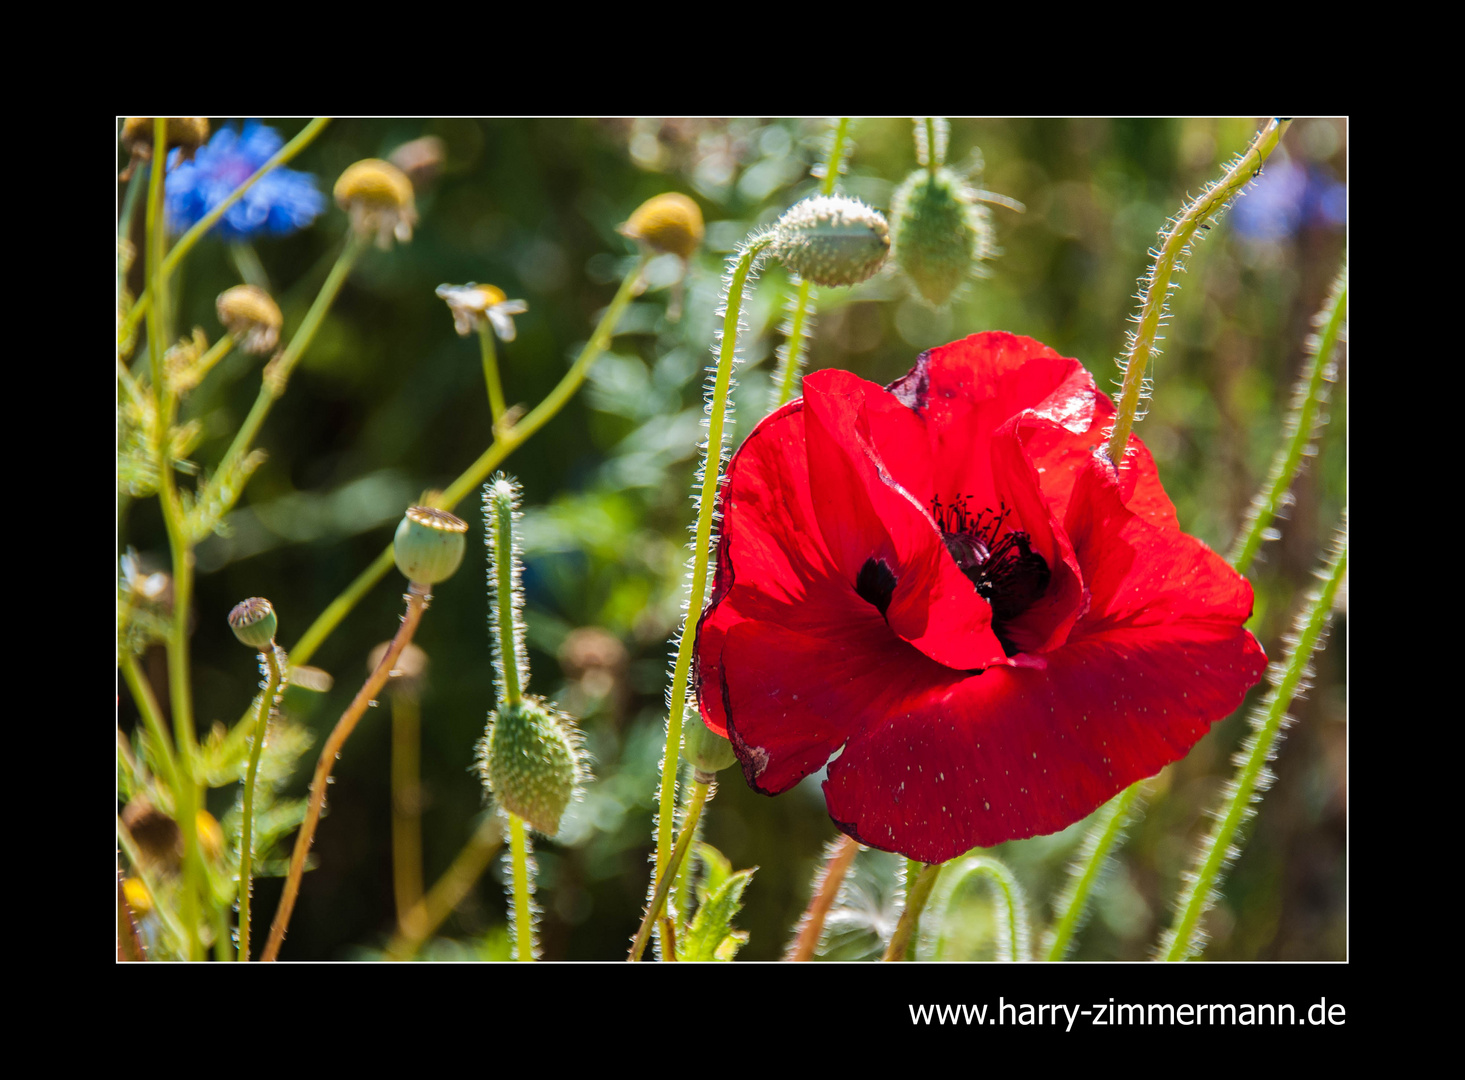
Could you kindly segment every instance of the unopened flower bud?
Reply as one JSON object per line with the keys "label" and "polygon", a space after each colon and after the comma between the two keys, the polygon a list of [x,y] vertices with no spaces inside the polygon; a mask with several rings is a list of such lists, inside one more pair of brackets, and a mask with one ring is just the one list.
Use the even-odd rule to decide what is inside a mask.
{"label": "unopened flower bud", "polygon": [[621,234],[645,244],[658,252],[674,254],[684,259],[690,258],[701,245],[705,234],[703,217],[699,207],[691,198],[679,193],[667,193],[656,196],[642,204],[620,228]]}
{"label": "unopened flower bud", "polygon": [[925,301],[934,307],[942,306],[969,275],[987,250],[989,229],[984,211],[974,202],[962,181],[943,167],[933,174],[925,170],[914,172],[897,191],[892,204],[892,230],[895,260]]}
{"label": "unopened flower bud", "polygon": [[270,602],[265,598],[255,597],[244,601],[234,607],[227,618],[234,635],[244,644],[261,652],[269,647],[277,631],[277,618]]}
{"label": "unopened flower bud", "polygon": [[393,237],[402,242],[410,241],[417,218],[412,183],[402,171],[391,163],[378,159],[366,159],[349,166],[336,182],[334,193],[337,203],[350,214],[352,227],[362,237],[375,236],[377,245],[384,249],[389,248]]}
{"label": "unopened flower bud", "polygon": [[790,208],[779,220],[774,229],[775,240],[770,250],[782,262],[801,276],[821,286],[846,286],[866,280],[878,270],[889,253],[890,241],[887,222],[879,212],[857,200],[840,195],[820,195],[805,200]]}
{"label": "unopened flower bud", "polygon": [[503,810],[515,814],[543,834],[553,836],[581,778],[581,754],[575,738],[567,728],[568,719],[537,698],[525,698],[516,704],[505,705],[490,716],[488,728],[479,745],[478,764],[482,780]]}
{"label": "unopened flower bud", "polygon": [[283,320],[279,307],[266,291],[254,285],[243,284],[229,289],[219,295],[216,302],[219,320],[237,340],[245,351],[256,354],[263,354],[271,352],[277,343]]}
{"label": "unopened flower bud", "polygon": [[452,576],[462,561],[466,544],[467,523],[448,512],[437,508],[419,506],[409,508],[396,532],[394,540],[394,554],[397,566],[410,581],[427,585],[438,583]]}
{"label": "unopened flower bud", "polygon": [[219,822],[207,810],[198,810],[195,820],[200,851],[209,862],[218,862],[222,856],[224,848],[224,836]]}
{"label": "unopened flower bud", "polygon": [[123,883],[123,891],[127,904],[138,918],[146,917],[153,909],[151,896],[146,886],[139,877],[127,877]]}
{"label": "unopened flower bud", "polygon": [[710,730],[694,707],[686,712],[683,725],[683,749],[687,759],[698,773],[711,775],[729,767],[737,761],[736,753],[728,739]]}

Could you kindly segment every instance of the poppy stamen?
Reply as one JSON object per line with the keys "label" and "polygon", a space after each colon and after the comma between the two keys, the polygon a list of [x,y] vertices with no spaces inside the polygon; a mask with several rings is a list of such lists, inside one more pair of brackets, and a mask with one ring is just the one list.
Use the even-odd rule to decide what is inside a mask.
{"label": "poppy stamen", "polygon": [[1024,530],[1006,528],[1011,511],[1003,502],[995,513],[989,506],[974,514],[969,509],[970,495],[958,495],[944,506],[938,495],[931,500],[932,517],[941,532],[948,550],[964,574],[993,609],[994,628],[1006,648],[1001,624],[1019,616],[1045,592],[1052,573],[1043,557],[1032,549],[1028,534]]}

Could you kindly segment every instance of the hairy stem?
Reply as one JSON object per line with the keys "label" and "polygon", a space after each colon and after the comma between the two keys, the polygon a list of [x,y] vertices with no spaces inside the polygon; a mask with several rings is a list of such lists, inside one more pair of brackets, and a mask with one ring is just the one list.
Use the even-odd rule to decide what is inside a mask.
{"label": "hairy stem", "polygon": [[258,767],[267,736],[269,719],[277,704],[284,687],[288,662],[283,650],[271,642],[270,647],[260,653],[260,657],[267,670],[266,684],[260,697],[244,783],[242,815],[239,882],[239,930],[238,959],[247,962],[250,958],[254,799]]}
{"label": "hairy stem", "polygon": [[798,933],[785,955],[785,959],[791,961],[810,961],[814,955],[828,915],[837,897],[841,886],[859,851],[859,843],[846,835],[842,835],[834,844],[820,875],[817,878],[809,905],[800,921]]}
{"label": "hairy stem", "polygon": [[[640,960],[652,930],[659,917],[680,865],[692,843],[703,808],[709,796],[712,779],[699,773],[694,778],[692,794],[678,841],[666,865],[659,875],[655,888],[628,956],[629,961],[635,962]],[[664,941],[664,959],[675,960],[675,942],[669,939]]]}
{"label": "hairy stem", "polygon": [[1075,863],[1070,867],[1068,884],[1054,903],[1055,922],[1046,939],[1046,958],[1050,961],[1060,961],[1066,956],[1075,935],[1084,922],[1090,896],[1110,853],[1122,837],[1134,804],[1145,782],[1139,781],[1127,788],[1107,804],[1096,816],[1080,847]]}
{"label": "hairy stem", "polygon": [[924,864],[908,887],[906,903],[882,960],[887,961],[899,961],[907,959],[908,950],[913,943],[921,913],[945,864]]}
{"label": "hairy stem", "polygon": [[508,812],[510,836],[514,908],[516,961],[533,962],[535,952],[525,823],[518,815]]}
{"label": "hairy stem", "polygon": [[306,858],[323,811],[326,791],[337,755],[372,701],[386,683],[402,652],[410,642],[430,599],[429,588],[414,582],[409,586],[406,611],[396,634],[377,666],[338,721],[322,749],[311,785],[307,813],[298,833],[285,885],[262,960],[271,961],[277,959],[296,901]]}

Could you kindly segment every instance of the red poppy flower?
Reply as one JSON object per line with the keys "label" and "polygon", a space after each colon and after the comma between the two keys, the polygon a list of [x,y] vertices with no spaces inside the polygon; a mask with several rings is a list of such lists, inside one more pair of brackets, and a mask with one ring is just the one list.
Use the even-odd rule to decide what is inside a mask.
{"label": "red poppy flower", "polygon": [[751,787],[776,795],[828,763],[825,800],[837,827],[862,843],[933,864],[973,848],[1058,830],[1083,818],[1123,788],[1185,755],[1215,721],[1234,711],[1265,669],[1265,654],[1243,625],[1253,609],[1251,586],[1203,543],[1181,532],[1148,450],[1133,437],[1118,474],[1099,450],[1115,409],[1081,365],[1030,339],[992,332],[927,351],[906,376],[884,389],[844,371],[819,371],[804,379],[804,394],[760,422],[728,466],[715,586],[697,632],[698,692],[705,721],[732,741]]}

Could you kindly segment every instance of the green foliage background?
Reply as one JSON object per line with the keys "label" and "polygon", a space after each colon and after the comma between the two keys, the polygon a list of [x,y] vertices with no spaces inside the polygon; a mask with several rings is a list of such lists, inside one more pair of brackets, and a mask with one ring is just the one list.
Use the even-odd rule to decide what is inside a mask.
{"label": "green foliage background", "polygon": [[[441,177],[418,197],[421,220],[412,243],[363,257],[258,440],[269,455],[232,517],[232,536],[210,538],[198,548],[194,683],[201,738],[213,721],[234,724],[254,694],[258,669],[224,622],[238,600],[260,594],[274,602],[286,648],[387,543],[405,505],[456,477],[492,440],[476,341],[458,338],[434,286],[476,280],[528,301],[515,342],[499,347],[507,400],[533,406],[562,376],[633,257],[616,228],[645,198],[673,188],[696,197],[708,221],[708,243],[690,271],[682,320],[667,322],[665,288],[643,294],[577,399],[504,465],[522,481],[532,687],[581,717],[596,776],[560,843],[537,844],[546,958],[620,959],[636,926],[647,882],[668,650],[678,611],[701,402],[724,259],[741,238],[811,191],[826,124],[815,120],[396,120],[337,120],[295,163],[328,189],[346,165],[431,133],[447,146]],[[953,120],[948,162],[959,167],[979,145],[987,166],[975,184],[1026,203],[1026,213],[991,208],[1002,256],[943,313],[922,307],[890,271],[853,290],[820,290],[809,368],[842,367],[883,384],[905,373],[920,350],[986,329],[1024,333],[1080,360],[1109,385],[1157,229],[1249,142],[1256,120],[1088,120]],[[1312,225],[1278,242],[1248,242],[1223,218],[1190,260],[1154,376],[1154,401],[1136,433],[1153,449],[1183,526],[1224,553],[1269,464],[1309,327],[1345,254],[1346,232]],[[1346,606],[1285,744],[1248,847],[1210,920],[1209,959],[1346,958]],[[458,509],[471,526],[468,560],[437,596],[415,640],[432,658],[422,705],[425,869],[429,886],[470,835],[483,804],[472,752],[493,702],[480,510],[475,498]],[[283,958],[361,958],[380,948],[392,930],[387,701],[355,733],[339,765]],[[1238,714],[1167,772],[1099,895],[1078,958],[1145,958],[1244,733]],[[751,794],[735,768],[724,773],[703,834],[739,868],[758,865],[737,924],[752,933],[741,959],[776,959],[805,903],[822,845],[836,835],[814,781],[774,800]],[[1257,634],[1274,660],[1346,499],[1345,377],[1341,372],[1321,450],[1295,485],[1296,506],[1254,570]],[[395,573],[363,602],[311,661],[336,676],[330,694],[289,691],[285,709],[322,739],[365,675],[367,653],[396,630],[402,583]],[[334,261],[347,220],[332,206],[309,231],[255,245],[292,332]],[[733,446],[764,413],[788,283],[777,267],[762,275],[748,303]],[[915,163],[909,120],[857,120],[844,190],[882,209]],[[194,458],[213,466],[258,392],[258,361],[235,353],[184,404],[208,431]],[[492,955],[507,911],[496,865],[442,929],[437,955]],[[214,296],[240,279],[223,245],[205,241],[178,278],[178,333],[199,324],[215,339]],[[1023,882],[1040,925],[1082,827],[998,849]],[[1346,179],[1346,122],[1299,120],[1282,150]],[[561,662],[571,630],[601,626],[625,646],[624,664],[584,676]],[[164,570],[167,548],[155,499],[124,506],[118,540]],[[274,912],[279,880],[256,884],[259,926]],[[160,699],[168,694],[161,648],[145,664]],[[230,787],[209,792],[209,808],[221,818],[237,796]],[[127,731],[137,718],[124,692],[120,722]],[[274,122],[287,138],[304,122]]]}

